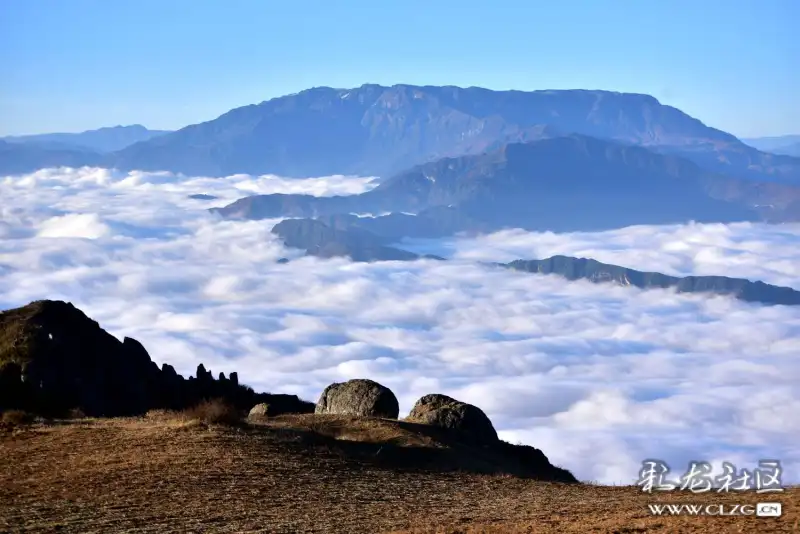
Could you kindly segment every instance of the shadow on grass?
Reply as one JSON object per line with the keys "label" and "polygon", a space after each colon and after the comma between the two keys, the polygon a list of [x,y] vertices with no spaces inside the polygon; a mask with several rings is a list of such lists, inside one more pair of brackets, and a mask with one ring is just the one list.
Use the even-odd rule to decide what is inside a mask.
{"label": "shadow on grass", "polygon": [[502,474],[545,481],[578,483],[577,479],[567,470],[552,465],[541,451],[532,447],[498,441],[488,446],[465,442],[461,436],[455,436],[446,430],[428,425],[385,419],[306,415],[302,416],[283,416],[249,424],[243,431],[269,434],[295,453],[302,455],[326,455],[338,457],[348,462],[356,462],[380,468],[405,471],[466,472],[484,474]]}

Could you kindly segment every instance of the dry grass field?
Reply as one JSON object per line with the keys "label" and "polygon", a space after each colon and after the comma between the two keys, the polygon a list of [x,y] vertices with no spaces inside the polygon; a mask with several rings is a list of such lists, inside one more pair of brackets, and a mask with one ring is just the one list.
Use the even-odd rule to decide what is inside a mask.
{"label": "dry grass field", "polygon": [[[489,533],[541,533],[799,532],[800,488],[779,495],[670,493],[657,495],[644,494],[634,487],[611,487],[538,482],[499,473],[491,458],[481,458],[443,443],[437,436],[416,426],[394,421],[333,416],[283,416],[248,424],[208,424],[186,416],[154,412],[146,417],[130,419],[83,420],[5,424],[0,432],[0,532],[182,532]],[[732,517],[654,517],[649,514],[647,503],[753,503],[766,500],[783,502],[782,518]]]}

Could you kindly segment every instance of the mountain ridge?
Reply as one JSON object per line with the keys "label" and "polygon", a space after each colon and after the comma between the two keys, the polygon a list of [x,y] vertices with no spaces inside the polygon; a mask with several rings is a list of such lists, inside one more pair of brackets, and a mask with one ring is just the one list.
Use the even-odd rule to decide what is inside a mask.
{"label": "mountain ridge", "polygon": [[[51,144],[49,148],[91,150],[100,154],[79,155],[56,152],[18,157],[7,150],[0,162],[0,174],[29,172],[48,166],[74,166],[97,165],[123,170],[168,171],[201,176],[226,176],[234,174],[274,174],[290,177],[306,177],[338,174],[386,177],[416,165],[444,158],[486,153],[508,144],[577,134],[639,146],[692,160],[707,170],[749,180],[800,184],[800,158],[767,153],[745,144],[731,134],[709,126],[674,107],[661,103],[651,95],[587,89],[520,91],[474,87],[365,84],[348,90],[322,86],[236,108],[210,120],[190,125],[173,132],[152,131],[149,138],[89,149],[82,146]],[[143,128],[139,124],[74,134],[43,134],[75,136],[125,128]]]}
{"label": "mountain ridge", "polygon": [[645,289],[657,288],[664,289],[674,289],[679,293],[697,293],[730,296],[743,301],[771,305],[800,305],[800,292],[790,287],[778,286],[759,281],[723,276],[693,276],[677,277],[655,272],[640,271],[616,265],[603,263],[593,259],[558,255],[540,260],[516,260],[504,264],[500,263],[495,265],[513,270],[541,274],[556,274],[572,281],[581,279],[597,283],[613,283]]}
{"label": "mountain ridge", "polygon": [[800,158],[767,154],[739,141],[735,136],[712,127],[674,107],[661,103],[651,95],[587,89],[520,91],[474,87],[365,84],[348,90],[322,86],[236,108],[214,118],[126,146],[102,159],[103,165],[124,170],[169,171],[191,175],[220,176],[243,173],[303,177],[346,174],[387,176],[413,166],[446,157],[479,154],[512,142],[524,142],[574,133],[643,146],[690,159],[710,170],[742,178],[800,184]]}
{"label": "mountain ridge", "polygon": [[11,136],[7,136],[0,139],[13,144],[19,143],[28,144],[34,144],[42,148],[80,150],[87,150],[103,154],[117,151],[140,141],[146,141],[158,136],[173,132],[164,130],[150,130],[140,124],[119,125],[78,132],[64,132]]}
{"label": "mountain ridge", "polygon": [[795,157],[800,157],[800,134],[791,134],[789,135],[742,139],[742,141],[747,144],[765,152],[780,155]]}
{"label": "mountain ridge", "polygon": [[[613,283],[645,289],[674,289],[679,293],[707,294],[729,296],[743,301],[772,305],[800,305],[800,291],[790,288],[747,279],[708,275],[676,277],[657,272],[641,271],[592,259],[560,255],[556,255],[539,260],[516,260],[506,263],[489,263],[488,265],[536,274],[556,274],[570,281],[585,280],[597,283]],[[397,247],[402,245],[393,242],[391,237],[384,236],[359,228],[342,228],[314,219],[287,219],[275,225],[271,232],[280,238],[286,247],[306,250],[306,255],[324,258],[346,257],[355,262],[396,261],[412,261],[422,259],[446,260],[440,257],[432,255],[423,256]]]}
{"label": "mountain ridge", "polygon": [[[333,174],[385,175],[441,157],[480,153],[499,144],[541,138],[549,127],[563,134],[576,133],[645,146],[659,146],[693,157],[700,146],[714,154],[728,146],[748,154],[750,166],[740,169],[742,175],[770,175],[752,170],[773,157],[741,143],[735,136],[713,128],[671,106],[664,105],[650,95],[594,90],[495,91],[476,87],[392,85],[365,84],[357,88],[337,89],[322,86],[234,109],[212,120],[192,125],[152,142],[139,143],[121,152],[118,163],[123,168],[155,169],[198,174],[269,173],[300,177]],[[779,161],[793,168],[779,172],[800,180],[800,161]],[[302,154],[313,152],[315,161],[298,162]],[[261,146],[260,160],[249,150]],[[306,137],[299,136],[305,125]],[[164,150],[171,145],[172,155]]]}
{"label": "mountain ridge", "polygon": [[[488,153],[443,159],[414,167],[384,180],[375,188],[359,195],[325,197],[280,194],[248,196],[211,211],[227,218],[257,219],[287,217],[334,217],[338,225],[357,226],[367,230],[383,227],[378,233],[395,237],[438,237],[461,231],[490,231],[507,227],[557,231],[606,229],[634,224],[656,224],[686,222],[729,222],[746,220],[790,221],[800,219],[800,188],[771,183],[761,183],[725,177],[706,171],[693,162],[632,145],[625,145],[574,134],[531,142],[510,144]],[[388,213],[392,215],[372,218],[357,218],[349,213]]]}

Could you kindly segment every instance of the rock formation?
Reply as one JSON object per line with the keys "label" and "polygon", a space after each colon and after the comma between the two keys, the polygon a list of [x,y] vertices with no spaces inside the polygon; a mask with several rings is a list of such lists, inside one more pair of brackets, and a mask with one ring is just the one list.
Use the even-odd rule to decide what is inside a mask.
{"label": "rock formation", "polygon": [[250,388],[238,384],[238,376],[234,373],[227,379],[215,380],[201,363],[194,378],[185,379],[167,363],[158,368],[139,341],[127,337],[121,342],[71,304],[66,302],[43,300],[0,313],[0,411],[13,408],[51,416],[59,416],[77,408],[89,416],[126,416],[143,414],[150,409],[184,409],[207,399],[222,398],[240,410],[248,410],[257,403],[268,402],[272,413],[312,413],[314,405],[293,395],[257,394]]}
{"label": "rock formation", "polygon": [[396,397],[391,390],[371,380],[365,379],[355,379],[342,383],[334,383],[325,388],[316,406],[315,413],[320,414],[334,414],[360,416],[379,417],[397,419],[399,414],[399,405]]}
{"label": "rock formation", "polygon": [[271,415],[270,410],[269,404],[265,403],[259,403],[252,408],[248,414],[248,418],[255,419],[266,417]]}
{"label": "rock formation", "polygon": [[454,399],[448,396],[440,394],[430,394],[422,397],[414,405],[406,421],[427,424],[447,429],[452,431],[464,440],[476,444],[496,444],[498,440],[497,433],[488,417],[480,408]]}

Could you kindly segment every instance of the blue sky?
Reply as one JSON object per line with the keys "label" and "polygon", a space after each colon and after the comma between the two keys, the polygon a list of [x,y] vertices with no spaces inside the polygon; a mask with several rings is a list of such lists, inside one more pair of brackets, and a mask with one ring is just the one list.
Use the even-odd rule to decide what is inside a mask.
{"label": "blue sky", "polygon": [[795,32],[800,20],[800,2],[793,0],[629,0],[583,1],[369,0],[313,1],[291,0],[29,0],[2,2],[0,12],[0,135],[82,130],[118,124],[141,123],[151,128],[173,129],[213,118],[231,109],[314,86],[353,87],[364,83],[481,86],[497,89],[589,88],[648,93],[712,125],[743,137],[800,133],[800,40]]}

